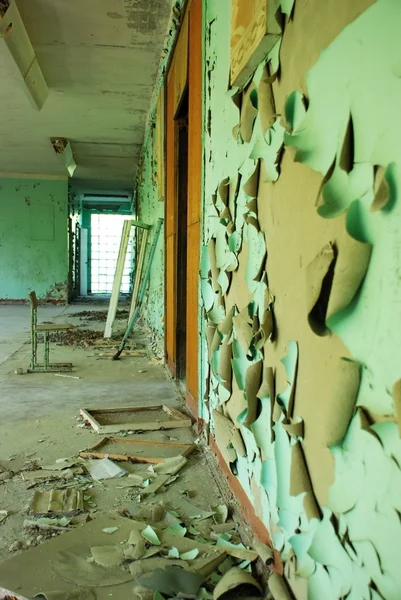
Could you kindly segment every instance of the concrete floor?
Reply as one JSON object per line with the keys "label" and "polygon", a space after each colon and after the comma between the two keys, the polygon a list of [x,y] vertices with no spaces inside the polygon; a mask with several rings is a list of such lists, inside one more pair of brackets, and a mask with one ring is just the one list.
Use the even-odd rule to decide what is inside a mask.
{"label": "concrete floor", "polygon": [[[16,374],[15,369],[28,367],[30,355],[29,332],[30,317],[29,306],[4,306],[0,307],[0,460],[15,458],[25,461],[36,461],[40,464],[49,464],[62,457],[76,456],[79,451],[94,445],[100,438],[92,429],[80,428],[79,409],[106,406],[113,407],[163,403],[182,409],[182,401],[173,382],[169,378],[164,368],[147,357],[133,358],[129,357],[116,361],[96,357],[92,348],[84,349],[75,347],[51,345],[51,361],[73,362],[73,374],[80,379],[59,377],[54,374]],[[10,557],[9,547],[16,540],[26,541],[23,525],[34,492],[18,474],[10,480],[0,483],[0,509],[10,510],[10,516],[0,524],[0,564]],[[197,488],[196,503],[206,509],[219,502],[219,493],[211,475],[205,476],[207,468],[199,456],[194,455],[190,461],[191,465],[169,489],[169,494],[176,494],[189,487]],[[104,309],[104,305],[100,306],[84,304],[65,307],[39,307],[39,321],[69,322],[83,328],[104,329],[104,323],[88,322],[70,315],[78,311]],[[127,491],[118,489],[96,492],[99,512],[110,511],[134,501]],[[157,439],[167,441],[171,435],[183,442],[191,442],[195,436],[191,427],[160,432],[150,432],[140,435],[140,439]],[[133,335],[138,347],[146,347],[146,338]],[[119,322],[116,327],[124,330],[125,322]],[[26,593],[34,592],[23,585],[21,589]]]}

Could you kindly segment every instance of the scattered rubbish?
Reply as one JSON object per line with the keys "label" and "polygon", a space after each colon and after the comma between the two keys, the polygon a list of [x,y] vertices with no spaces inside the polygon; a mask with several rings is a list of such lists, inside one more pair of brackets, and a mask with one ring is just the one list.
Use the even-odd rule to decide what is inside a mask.
{"label": "scattered rubbish", "polygon": [[198,531],[191,525],[190,527],[189,525],[188,531],[191,535],[195,535],[196,536],[200,535],[200,532]]}
{"label": "scattered rubbish", "polygon": [[165,531],[184,538],[187,532],[187,528],[183,526],[179,523],[177,523],[172,526],[165,529]]}
{"label": "scattered rubbish", "polygon": [[212,526],[213,531],[218,534],[223,534],[231,531],[237,527],[235,522],[229,522],[227,523],[217,524]]}
{"label": "scattered rubbish", "polygon": [[107,527],[102,529],[103,532],[107,534],[112,534],[118,531],[119,527],[117,526],[115,527]]}
{"label": "scattered rubbish", "polygon": [[27,372],[23,370],[25,369],[19,367],[15,369],[15,374],[20,375],[22,375],[26,373]]}
{"label": "scattered rubbish", "polygon": [[206,511],[194,505],[182,497],[181,499],[177,499],[174,503],[181,517],[185,518],[203,520],[208,518],[214,515],[214,511]]}
{"label": "scattered rubbish", "polygon": [[40,479],[72,479],[75,475],[84,473],[81,467],[72,469],[61,469],[52,471],[45,469],[41,469],[37,471],[23,471],[21,474],[23,481],[34,481]]}
{"label": "scattered rubbish", "polygon": [[177,559],[181,557],[180,556],[178,549],[174,546],[168,551],[168,557],[171,558]]}
{"label": "scattered rubbish", "polygon": [[191,427],[192,423],[190,418],[174,408],[161,404],[152,406],[143,406],[116,408],[94,409],[81,409],[80,413],[84,420],[89,423],[97,433],[114,433],[126,429],[134,431],[145,431],[185,427]]}
{"label": "scattered rubbish", "polygon": [[263,591],[262,588],[253,576],[237,567],[234,567],[225,573],[214,589],[213,600],[217,600],[222,597],[226,593],[243,585],[255,587],[262,595]]}
{"label": "scattered rubbish", "polygon": [[38,529],[42,531],[61,532],[65,532],[71,530],[69,518],[66,523],[63,519],[52,519],[40,518],[38,519],[26,519],[23,523],[23,527],[29,529]]}
{"label": "scattered rubbish", "polygon": [[169,458],[162,462],[154,466],[148,468],[153,472],[159,474],[167,474],[174,475],[180,471],[187,463],[187,459],[183,456],[178,456],[176,457]]}
{"label": "scattered rubbish", "polygon": [[106,457],[101,460],[90,460],[85,464],[86,468],[93,479],[98,481],[103,480],[117,478],[127,475],[126,471],[118,466]]}
{"label": "scattered rubbish", "polygon": [[[147,354],[146,350],[123,350],[122,354],[120,355],[123,357],[145,357],[148,355]],[[113,356],[114,356],[115,352],[111,351],[106,351],[95,354],[98,358],[109,358]]]}
{"label": "scattered rubbish", "polygon": [[60,373],[54,373],[54,376],[67,378],[74,379],[80,379],[82,378],[78,376],[74,376]]}
{"label": "scattered rubbish", "polygon": [[79,456],[83,458],[102,458],[107,457],[112,460],[156,464],[161,463],[170,458],[182,456],[187,457],[195,450],[195,444],[178,444],[166,442],[143,440],[136,440],[120,438],[105,437],[93,447],[79,453]]}
{"label": "scattered rubbish", "polygon": [[[107,311],[92,310],[92,311],[85,310],[73,313],[69,313],[69,318],[79,318],[84,321],[91,322],[89,321],[100,322],[105,322],[107,319]],[[126,320],[129,315],[129,311],[125,309],[117,309],[115,319],[122,319]],[[101,343],[104,343],[104,339],[98,341]]]}
{"label": "scattered rubbish", "polygon": [[51,465],[43,465],[40,467],[44,470],[61,470],[69,468],[76,466],[78,462],[76,458],[58,458],[60,459],[56,459],[55,463]]}
{"label": "scattered rubbish", "polygon": [[159,475],[151,484],[143,489],[142,494],[146,495],[150,495],[155,493],[162,487],[167,484],[168,480],[170,479],[170,475]]}
{"label": "scattered rubbish", "polygon": [[76,489],[58,490],[54,489],[49,491],[36,491],[31,506],[31,513],[39,515],[44,515],[50,513],[64,515],[73,515],[83,511],[83,499],[82,492]]}
{"label": "scattered rubbish", "polygon": [[180,558],[184,560],[193,560],[199,555],[199,551],[196,547],[195,549],[180,554]]}
{"label": "scattered rubbish", "polygon": [[75,346],[78,347],[87,348],[94,345],[96,341],[103,337],[103,332],[87,329],[83,329],[76,327],[78,328],[70,329],[65,331],[53,332],[49,334],[50,341],[59,345]]}
{"label": "scattered rubbish", "polygon": [[216,546],[224,549],[228,555],[237,558],[241,560],[249,560],[253,561],[258,558],[258,554],[255,550],[247,550],[243,544],[234,544],[228,541],[222,537],[226,534],[219,534],[218,537]]}
{"label": "scattered rubbish", "polygon": [[9,514],[7,510],[0,510],[0,524],[5,521],[5,520]]}
{"label": "scattered rubbish", "polygon": [[213,506],[214,514],[214,519],[217,525],[218,524],[223,524],[227,521],[228,517],[228,507],[225,505],[219,505],[214,507]]}
{"label": "scattered rubbish", "polygon": [[149,542],[154,545],[155,545],[159,546],[161,543],[156,533],[153,528],[149,525],[141,532],[142,537]]}
{"label": "scattered rubbish", "polygon": [[194,498],[196,495],[196,490],[194,489],[187,489],[183,491],[182,490],[182,494],[188,497],[189,498]]}

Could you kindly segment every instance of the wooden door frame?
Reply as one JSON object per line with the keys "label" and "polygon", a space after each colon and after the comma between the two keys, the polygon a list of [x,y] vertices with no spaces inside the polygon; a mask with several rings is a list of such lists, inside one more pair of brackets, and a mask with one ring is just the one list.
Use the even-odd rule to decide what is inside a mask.
{"label": "wooden door frame", "polygon": [[176,281],[175,264],[170,255],[177,243],[177,234],[174,216],[170,214],[177,191],[176,167],[177,163],[177,140],[173,125],[186,84],[188,88],[188,135],[189,139],[188,154],[188,209],[187,232],[187,300],[186,309],[188,322],[186,341],[186,395],[188,407],[197,419],[198,414],[199,372],[200,341],[199,334],[199,276],[203,163],[202,133],[203,111],[203,0],[190,0],[187,4],[183,19],[183,23],[167,72],[165,89],[166,97],[166,118],[165,129],[166,145],[165,248],[165,353],[166,365],[172,376],[176,378],[176,347],[175,338],[176,322],[174,317],[175,307],[170,304],[174,299],[174,290],[171,283]]}

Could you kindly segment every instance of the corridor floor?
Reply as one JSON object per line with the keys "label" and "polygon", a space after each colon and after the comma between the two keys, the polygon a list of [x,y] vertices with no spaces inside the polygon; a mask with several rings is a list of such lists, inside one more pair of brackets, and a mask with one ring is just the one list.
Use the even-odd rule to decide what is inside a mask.
{"label": "corridor floor", "polygon": [[[81,348],[51,344],[51,361],[73,362],[72,376],[80,378],[60,377],[52,374],[17,374],[15,370],[28,368],[30,355],[29,331],[30,315],[27,306],[0,306],[0,460],[17,460],[26,465],[34,463],[41,465],[53,463],[60,458],[77,456],[78,452],[95,444],[101,438],[90,428],[82,427],[79,408],[130,406],[161,403],[183,409],[182,402],[175,386],[168,377],[164,368],[148,355],[144,357],[125,357],[117,361],[96,356],[93,347]],[[30,487],[31,482],[23,481],[20,474],[0,482],[0,509],[10,513],[0,525],[0,563],[37,543],[24,528],[24,520],[29,518],[29,508],[35,490],[41,486]],[[179,477],[169,488],[163,499],[179,494],[190,488],[196,489],[196,504],[205,509],[223,502],[204,458],[195,452]],[[57,323],[68,322],[82,328],[103,329],[104,322],[87,321],[71,314],[84,310],[104,310],[106,306],[76,305],[65,307],[39,307],[39,320]],[[117,485],[94,487],[95,517],[132,505],[134,501],[131,489],[119,489]],[[145,440],[167,440],[172,437],[184,443],[194,441],[194,428],[187,428],[150,432],[128,436]],[[25,588],[22,573],[21,588],[13,591],[32,595],[35,590]],[[146,338],[134,337],[137,346],[146,348]],[[117,329],[124,329],[125,322],[117,322]],[[12,584],[0,578],[0,585]],[[5,576],[0,566],[0,575]]]}

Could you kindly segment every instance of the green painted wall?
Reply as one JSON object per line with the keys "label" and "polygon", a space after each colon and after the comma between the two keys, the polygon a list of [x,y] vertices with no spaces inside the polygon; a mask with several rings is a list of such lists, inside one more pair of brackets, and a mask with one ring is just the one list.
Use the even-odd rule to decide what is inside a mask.
{"label": "green painted wall", "polygon": [[68,216],[68,180],[26,179],[14,179],[2,178],[0,182],[0,299],[14,300],[27,299],[29,291],[35,290],[38,298],[50,301],[66,301],[67,297],[68,262],[68,240],[67,236]]}

